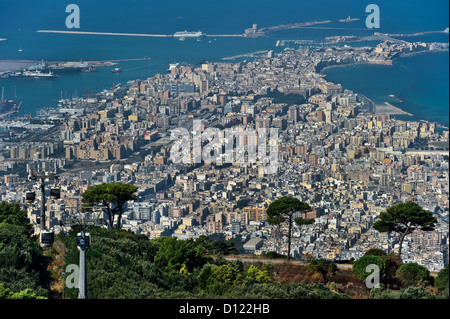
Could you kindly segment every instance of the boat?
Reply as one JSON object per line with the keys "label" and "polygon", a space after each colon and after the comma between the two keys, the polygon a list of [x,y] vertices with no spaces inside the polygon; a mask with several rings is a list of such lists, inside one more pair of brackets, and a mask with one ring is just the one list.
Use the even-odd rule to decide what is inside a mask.
{"label": "boat", "polygon": [[122,72],[122,69],[120,68],[115,68],[110,71],[113,73],[118,73]]}
{"label": "boat", "polygon": [[55,79],[59,76],[53,74],[53,72],[44,73],[36,70],[37,71],[22,71],[16,72],[9,74],[9,78],[20,78],[39,79]]}
{"label": "boat", "polygon": [[339,22],[348,22],[357,21],[360,19],[356,18],[352,18],[349,16],[345,19],[340,19]]}
{"label": "boat", "polygon": [[204,33],[201,31],[191,32],[186,30],[181,32],[176,32],[173,36],[177,38],[198,38],[204,36]]}
{"label": "boat", "polygon": [[82,72],[93,72],[97,71],[95,67],[91,66],[84,68],[81,69]]}

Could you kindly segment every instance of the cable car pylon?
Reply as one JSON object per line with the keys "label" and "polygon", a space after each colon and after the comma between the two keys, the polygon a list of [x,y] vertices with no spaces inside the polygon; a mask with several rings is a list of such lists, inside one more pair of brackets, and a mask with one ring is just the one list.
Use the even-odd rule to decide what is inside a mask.
{"label": "cable car pylon", "polygon": [[[98,216],[93,212],[84,213],[83,210],[92,210],[97,208],[101,208],[104,206],[83,206],[78,215],[63,214],[60,221],[60,226],[68,227],[81,226],[81,231],[77,235],[76,239],[77,245],[80,251],[79,260],[78,299],[87,299],[87,282],[86,259],[86,252],[91,243],[91,236],[86,230],[92,226],[101,226],[106,225],[106,221]],[[79,209],[79,207],[65,207],[68,208],[74,208]]]}
{"label": "cable car pylon", "polygon": [[[54,241],[54,232],[47,230],[46,225],[46,210],[45,206],[46,202],[45,189],[46,185],[45,184],[46,181],[58,181],[59,177],[56,173],[50,172],[40,173],[34,172],[30,172],[29,177],[29,181],[40,181],[41,200],[40,215],[40,242],[42,246],[47,247],[51,247]],[[55,186],[51,188],[51,197],[54,199],[60,199],[60,188]],[[35,192],[26,192],[26,202],[31,203],[35,201]]]}

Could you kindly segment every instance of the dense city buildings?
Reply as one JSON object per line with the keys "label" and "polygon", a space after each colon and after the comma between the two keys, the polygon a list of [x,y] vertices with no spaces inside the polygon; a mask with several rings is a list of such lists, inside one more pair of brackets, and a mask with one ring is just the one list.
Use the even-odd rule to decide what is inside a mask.
{"label": "dense city buildings", "polygon": [[[325,46],[289,49],[260,58],[233,63],[205,63],[200,66],[174,64],[170,72],[116,86],[93,97],[62,101],[61,107],[33,121],[16,122],[4,120],[11,133],[1,135],[0,143],[6,151],[0,169],[5,173],[0,190],[1,199],[25,204],[25,193],[33,189],[39,197],[39,185],[25,180],[29,171],[52,171],[60,174],[61,200],[47,200],[48,226],[60,231],[58,219],[62,212],[80,203],[82,192],[99,183],[130,183],[138,187],[137,201],[129,202],[122,218],[122,228],[151,237],[172,236],[185,239],[217,233],[240,240],[245,251],[256,255],[271,251],[287,254],[287,225],[282,224],[281,229],[268,224],[265,210],[271,202],[282,196],[291,195],[310,205],[313,209],[300,217],[316,219],[314,224],[300,227],[294,226],[291,250],[294,257],[309,256],[334,260],[358,259],[370,248],[380,248],[388,252],[398,250],[399,236],[377,232],[372,226],[380,212],[399,202],[414,201],[438,216],[438,225],[433,232],[415,232],[405,240],[403,247],[404,260],[417,262],[436,272],[448,262],[449,163],[448,150],[449,132],[433,122],[400,120],[393,117],[400,111],[388,105],[375,105],[366,97],[328,81],[320,72],[324,67],[357,63],[389,64],[400,55],[435,49],[431,44],[386,41],[374,47]],[[232,154],[243,156],[244,161],[226,161],[220,155],[212,162],[174,161],[172,130],[182,128],[194,133],[194,121],[201,121],[200,131],[218,128],[219,151],[225,149],[227,129],[240,130],[242,150],[234,149]],[[248,154],[262,141],[255,132],[278,128],[276,144],[278,157],[274,170],[264,170],[264,163],[249,160]],[[39,204],[27,204],[29,216],[38,230]],[[261,31],[255,26],[245,32],[250,37]],[[199,142],[204,150],[214,139],[205,139]],[[266,146],[269,150],[275,141],[269,139]],[[192,160],[194,152],[187,155]]]}

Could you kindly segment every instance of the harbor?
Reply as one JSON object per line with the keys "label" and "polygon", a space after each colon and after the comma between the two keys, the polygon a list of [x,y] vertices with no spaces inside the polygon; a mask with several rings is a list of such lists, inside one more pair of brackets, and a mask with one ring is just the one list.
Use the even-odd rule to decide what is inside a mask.
{"label": "harbor", "polygon": [[77,62],[73,61],[55,61],[51,62],[24,60],[21,61],[7,60],[0,61],[0,78],[21,79],[56,79],[60,74],[80,72],[94,72],[97,68],[104,67],[109,67],[116,66],[119,62],[142,61],[149,60],[152,58],[146,57],[142,58],[138,58],[122,59],[102,61],[81,61]]}
{"label": "harbor", "polygon": [[256,38],[269,36],[269,32],[292,29],[312,27],[312,26],[320,24],[327,24],[333,22],[330,20],[325,20],[321,21],[315,21],[286,24],[272,26],[259,28],[257,24],[253,24],[252,28],[245,29],[243,34],[217,34],[209,35],[201,31],[179,31],[172,34],[160,34],[138,33],[103,32],[87,31],[50,30],[37,30],[38,33],[68,34],[81,35],[123,36],[140,37],[167,38],[174,38],[182,40],[189,38],[212,37],[241,37]]}
{"label": "harbor", "polygon": [[17,100],[16,94],[14,91],[14,99],[9,99],[5,98],[5,89],[6,88],[2,87],[0,98],[0,118],[4,118],[13,114],[19,111],[21,106],[22,106],[22,101]]}

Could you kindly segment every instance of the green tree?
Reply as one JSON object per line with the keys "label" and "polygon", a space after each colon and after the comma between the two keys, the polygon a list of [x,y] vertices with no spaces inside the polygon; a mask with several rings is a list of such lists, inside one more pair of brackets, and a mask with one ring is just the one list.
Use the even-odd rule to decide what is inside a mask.
{"label": "green tree", "polygon": [[23,226],[28,234],[31,234],[32,226],[27,216],[27,211],[20,208],[20,205],[17,203],[10,203],[3,200],[0,204],[0,223],[4,223],[11,224],[19,226]]}
{"label": "green tree", "polygon": [[47,291],[40,285],[46,285],[45,278],[47,274],[45,269],[47,260],[42,256],[42,249],[32,235],[32,226],[25,212],[27,211],[20,209],[20,205],[6,202],[0,202],[0,282],[12,295],[3,298],[31,298],[34,296],[47,296]]}
{"label": "green tree", "polygon": [[4,285],[0,283],[0,299],[47,299],[47,298],[36,294],[34,291],[28,288],[24,290],[20,291],[16,293],[12,292],[10,289],[6,288],[5,287]]}
{"label": "green tree", "polygon": [[[271,268],[272,264],[264,264],[263,269],[264,270],[259,270],[256,266],[252,265],[247,269],[246,278],[246,280],[250,280],[265,284],[270,283],[274,280],[273,279],[271,273],[270,274]],[[271,265],[271,266],[265,266],[267,265]]]}
{"label": "green tree", "polygon": [[428,269],[416,263],[406,263],[401,266],[396,272],[396,276],[402,283],[405,287],[412,286],[416,286],[420,284],[426,284],[430,277],[430,273]]}
{"label": "green tree", "polygon": [[120,230],[121,224],[121,219],[124,207],[127,201],[136,200],[137,198],[135,194],[139,187],[129,184],[120,183],[104,183],[91,187],[82,194],[82,201],[84,206],[103,205],[106,213],[109,219],[109,226],[113,229],[113,223],[117,213],[117,219],[116,228]]}
{"label": "green tree", "polygon": [[196,245],[202,246],[207,249],[210,254],[215,255],[234,255],[239,253],[237,249],[236,250],[235,245],[232,241],[225,240],[225,236],[222,234],[213,234],[209,236],[203,235],[199,236],[195,241]]}
{"label": "green tree", "polygon": [[289,261],[290,258],[291,240],[292,224],[295,213],[304,212],[311,210],[311,207],[306,203],[302,202],[296,198],[291,196],[283,196],[270,204],[266,211],[269,224],[274,225],[279,225],[286,220],[288,223],[288,249],[287,260]]}
{"label": "green tree", "polygon": [[441,292],[445,292],[445,290],[448,296],[449,286],[449,265],[447,264],[445,268],[444,268],[440,271],[435,279],[435,283],[434,284],[437,289]]}
{"label": "green tree", "polygon": [[353,272],[356,277],[361,281],[365,281],[366,279],[370,274],[370,272],[367,272],[367,267],[370,265],[377,265],[380,271],[380,276],[384,276],[386,266],[384,260],[380,257],[379,256],[367,255],[368,256],[363,256],[357,260],[353,263]]}
{"label": "green tree", "polygon": [[390,207],[379,215],[379,219],[374,223],[373,228],[380,232],[395,232],[400,234],[399,253],[400,259],[402,250],[403,242],[406,236],[410,234],[417,229],[424,231],[434,231],[437,221],[436,217],[434,217],[432,212],[425,210],[416,203],[410,201],[405,203],[400,203]]}
{"label": "green tree", "polygon": [[184,266],[191,273],[196,267],[203,267],[203,265],[212,260],[206,248],[200,245],[198,245],[192,240],[180,240],[174,237],[164,237],[158,239],[159,244],[159,248],[155,256],[155,261],[160,261],[172,268],[179,270]]}

